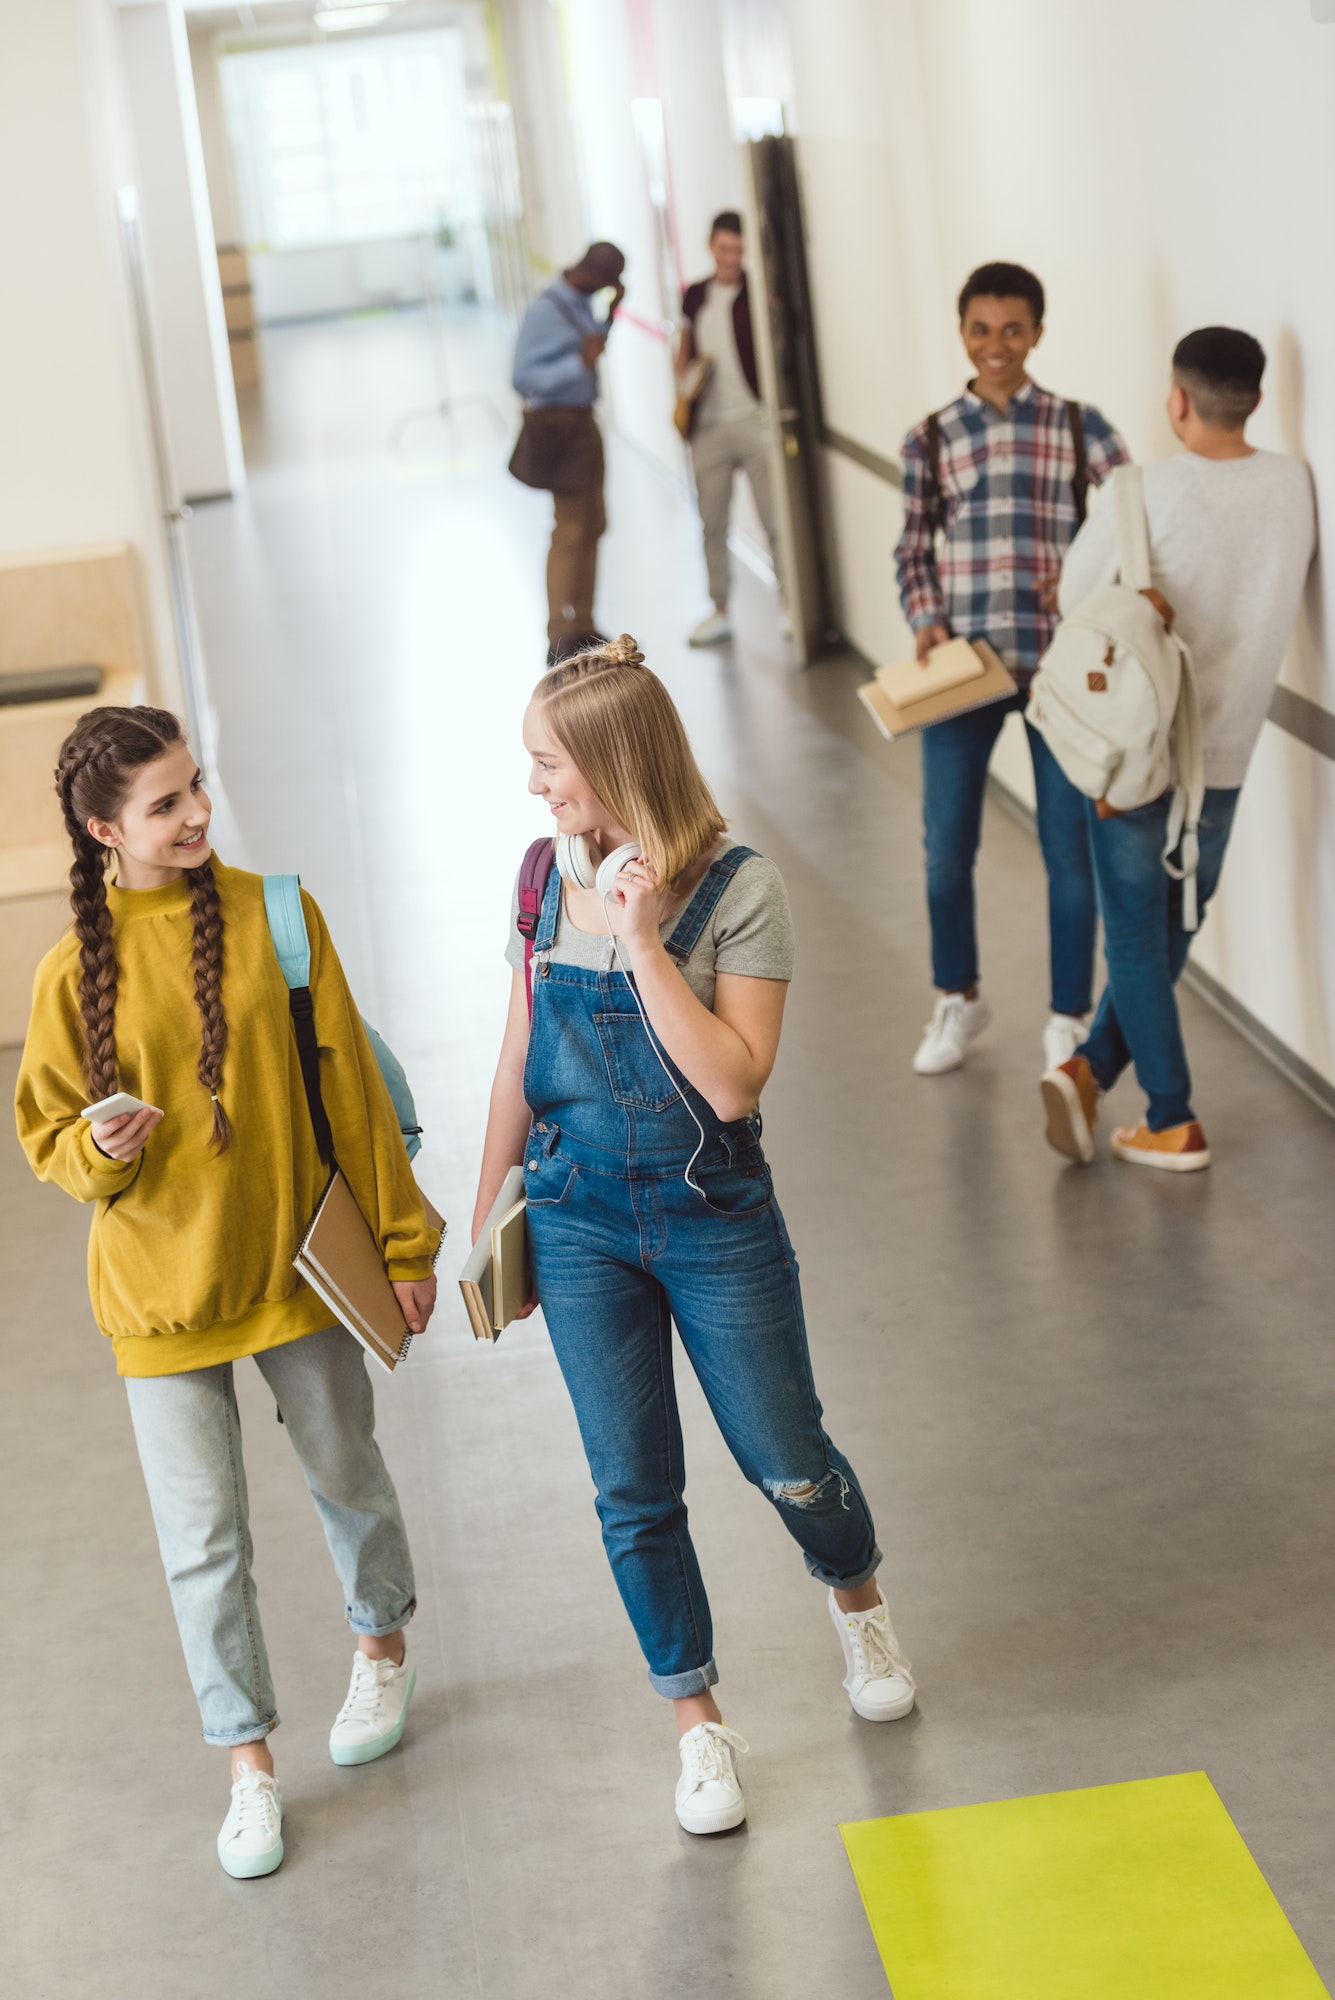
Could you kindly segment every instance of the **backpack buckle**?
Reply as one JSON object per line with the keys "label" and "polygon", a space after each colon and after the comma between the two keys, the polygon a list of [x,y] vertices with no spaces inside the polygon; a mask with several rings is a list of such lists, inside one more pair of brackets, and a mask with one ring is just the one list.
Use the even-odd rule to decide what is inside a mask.
{"label": "backpack buckle", "polygon": [[528,941],[532,941],[536,935],[540,913],[535,910],[519,912],[516,921],[516,927],[520,935]]}

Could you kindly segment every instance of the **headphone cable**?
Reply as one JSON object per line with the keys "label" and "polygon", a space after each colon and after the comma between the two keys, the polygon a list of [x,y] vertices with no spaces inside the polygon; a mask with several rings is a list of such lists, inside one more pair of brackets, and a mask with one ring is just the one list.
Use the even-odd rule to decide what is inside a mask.
{"label": "headphone cable", "polygon": [[611,926],[608,905],[612,891],[609,887],[601,896],[606,931],[618,966],[627,982],[651,1047],[672,1088],[688,1113],[699,1135],[698,1142],[684,1172],[685,1183],[703,1199],[708,1200],[705,1191],[691,1175],[706,1143],[705,1129],[671,1070],[647,1017],[633,975],[622,958],[618,940]]}

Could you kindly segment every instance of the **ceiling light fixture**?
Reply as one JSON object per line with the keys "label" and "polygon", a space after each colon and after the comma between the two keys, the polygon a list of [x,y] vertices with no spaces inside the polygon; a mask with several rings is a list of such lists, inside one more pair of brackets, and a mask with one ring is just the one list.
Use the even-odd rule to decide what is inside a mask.
{"label": "ceiling light fixture", "polygon": [[318,9],[313,16],[316,26],[327,33],[343,31],[375,25],[387,18],[391,11],[391,6],[386,0],[381,4],[352,5]]}

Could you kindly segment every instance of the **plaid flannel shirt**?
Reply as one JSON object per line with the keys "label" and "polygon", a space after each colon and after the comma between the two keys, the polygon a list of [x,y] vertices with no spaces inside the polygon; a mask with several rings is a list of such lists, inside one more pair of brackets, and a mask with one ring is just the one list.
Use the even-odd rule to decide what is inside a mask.
{"label": "plaid flannel shirt", "polygon": [[[970,390],[939,413],[941,491],[931,476],[926,420],[909,433],[903,445],[905,521],[896,552],[898,585],[905,616],[914,630],[939,622],[961,637],[984,637],[1024,685],[1050,641],[1058,618],[1040,603],[1039,589],[1057,574],[1078,526],[1074,492],[1075,448],[1065,401],[1028,380],[1003,412]],[[1100,485],[1130,453],[1097,408],[1081,404],[1090,485]]]}

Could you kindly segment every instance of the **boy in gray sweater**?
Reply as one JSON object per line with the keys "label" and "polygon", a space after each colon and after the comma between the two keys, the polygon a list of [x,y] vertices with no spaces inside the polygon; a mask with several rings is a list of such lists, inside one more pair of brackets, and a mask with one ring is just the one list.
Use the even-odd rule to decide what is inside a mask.
{"label": "boy in gray sweater", "polygon": [[[1217,886],[1239,792],[1273,694],[1314,549],[1315,521],[1310,475],[1300,460],[1250,446],[1244,427],[1260,401],[1265,355],[1258,341],[1243,331],[1214,327],[1191,332],[1176,347],[1166,412],[1185,452],[1143,471],[1153,583],[1176,613],[1176,627],[1191,649],[1200,689],[1207,787],[1200,827],[1199,899],[1202,910]],[[1171,792],[1147,806],[1106,819],[1087,801],[1096,883],[1104,924],[1108,979],[1089,1034],[1073,1057],[1042,1078],[1049,1142],[1068,1157],[1089,1164],[1099,1096],[1132,1064],[1149,1101],[1145,1123],[1114,1132],[1111,1149],[1120,1160],[1181,1172],[1208,1167],[1211,1153],[1191,1103],[1191,1084],[1174,990],[1188,954],[1191,936],[1182,927],[1181,887],[1161,865]],[[1118,574],[1115,511],[1106,505],[1090,515],[1063,561],[1059,602],[1064,615]]]}

